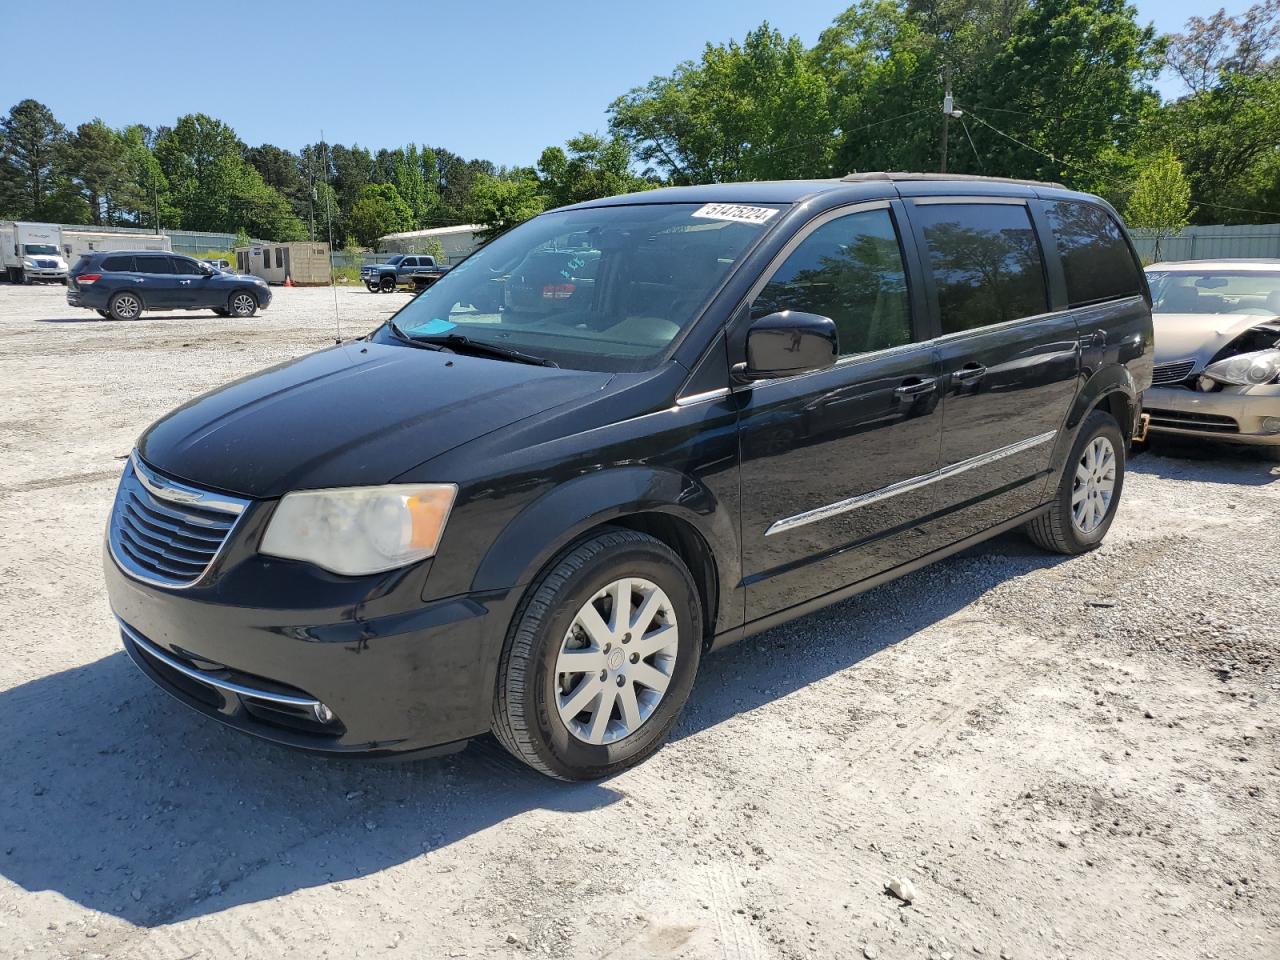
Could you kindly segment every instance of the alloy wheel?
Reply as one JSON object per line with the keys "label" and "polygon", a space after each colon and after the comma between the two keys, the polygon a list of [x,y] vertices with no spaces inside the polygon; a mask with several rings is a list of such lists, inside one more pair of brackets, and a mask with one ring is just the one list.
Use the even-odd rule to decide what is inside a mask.
{"label": "alloy wheel", "polygon": [[671,680],[678,651],[678,624],[671,601],[660,587],[644,578],[622,578],[607,585],[590,598],[577,612],[564,638],[555,665],[555,692],[558,712],[568,731],[577,739],[596,745],[613,743],[631,735],[647,721],[662,700]]}
{"label": "alloy wheel", "polygon": [[113,306],[113,313],[117,316],[123,319],[133,319],[140,313],[141,307],[141,303],[137,298],[130,294],[122,294],[117,297]]}
{"label": "alloy wheel", "polygon": [[254,311],[256,304],[252,296],[246,293],[241,293],[232,298],[232,311],[237,317],[244,317],[251,316]]}
{"label": "alloy wheel", "polygon": [[1106,517],[1112,501],[1116,478],[1116,454],[1111,442],[1105,436],[1097,436],[1090,441],[1082,452],[1076,468],[1071,499],[1072,522],[1077,531],[1087,535],[1096,530]]}

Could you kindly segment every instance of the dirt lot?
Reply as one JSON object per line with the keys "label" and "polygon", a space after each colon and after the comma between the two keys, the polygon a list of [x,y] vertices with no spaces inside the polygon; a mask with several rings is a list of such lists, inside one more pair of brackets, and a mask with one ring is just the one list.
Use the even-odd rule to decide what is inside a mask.
{"label": "dirt lot", "polygon": [[[122,654],[100,582],[101,535],[121,463],[142,427],[172,406],[221,382],[333,341],[333,292],[281,289],[268,313],[248,322],[185,313],[120,324],[65,307],[62,288],[0,288],[0,957],[247,958],[409,955],[414,957],[823,958],[877,957],[1278,958],[1280,941],[1280,465],[1230,453],[1193,459],[1145,454],[1132,462],[1122,509],[1104,549],[1074,561],[1044,556],[1013,535],[709,658],[673,742],[642,767],[600,785],[566,786],[539,779],[484,742],[448,759],[389,765],[318,761],[260,744],[195,715],[160,692]],[[405,297],[339,290],[345,336],[366,331]],[[919,898],[907,907],[882,892],[889,877],[910,877]]]}

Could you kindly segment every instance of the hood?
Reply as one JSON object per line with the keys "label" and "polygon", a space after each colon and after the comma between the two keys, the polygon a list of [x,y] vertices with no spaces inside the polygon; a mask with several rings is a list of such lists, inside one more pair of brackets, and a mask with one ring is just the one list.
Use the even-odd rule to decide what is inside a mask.
{"label": "hood", "polygon": [[610,374],[556,369],[408,347],[352,341],[247,377],[188,402],[150,426],[137,443],[143,460],[166,473],[194,484],[253,498],[275,498],[292,490],[382,484],[454,447],[560,404],[602,389],[610,380]]}
{"label": "hood", "polygon": [[1197,370],[1207,364],[1222,348],[1253,327],[1276,318],[1267,315],[1247,314],[1201,314],[1155,313],[1153,317],[1155,340],[1155,363],[1163,363],[1194,358]]}

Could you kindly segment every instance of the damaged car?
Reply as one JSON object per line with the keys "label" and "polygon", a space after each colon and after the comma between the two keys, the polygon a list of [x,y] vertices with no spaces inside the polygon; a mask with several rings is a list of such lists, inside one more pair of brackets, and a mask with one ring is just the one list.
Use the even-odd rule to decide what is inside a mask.
{"label": "damaged car", "polygon": [[1152,432],[1200,437],[1256,446],[1273,459],[1280,459],[1280,260],[1203,260],[1154,264],[1146,269],[1152,294],[1155,343],[1153,384],[1144,397]]}

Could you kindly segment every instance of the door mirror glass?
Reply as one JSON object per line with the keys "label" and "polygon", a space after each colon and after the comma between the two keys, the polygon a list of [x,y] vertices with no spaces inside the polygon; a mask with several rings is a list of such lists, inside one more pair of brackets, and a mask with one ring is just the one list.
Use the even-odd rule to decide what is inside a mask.
{"label": "door mirror glass", "polygon": [[787,310],[766,315],[753,321],[747,333],[747,361],[744,376],[749,380],[776,378],[825,369],[833,365],[838,355],[838,337],[834,321],[826,316]]}

